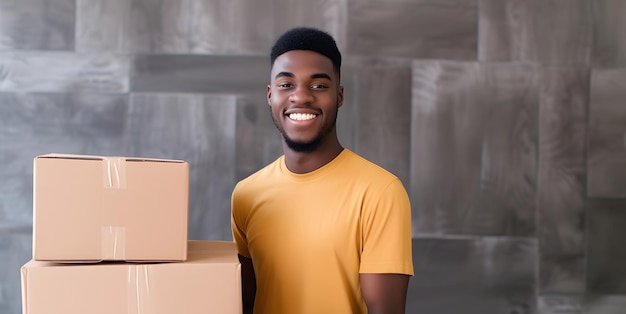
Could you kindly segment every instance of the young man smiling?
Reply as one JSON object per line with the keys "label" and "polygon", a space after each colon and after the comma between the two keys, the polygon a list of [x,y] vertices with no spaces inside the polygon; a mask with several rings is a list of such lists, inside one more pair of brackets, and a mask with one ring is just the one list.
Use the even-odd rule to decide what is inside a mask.
{"label": "young man smiling", "polygon": [[270,83],[267,88],[267,98],[272,118],[283,139],[283,155],[267,166],[238,183],[232,194],[232,228],[242,266],[244,312],[266,314],[297,313],[386,313],[404,313],[409,279],[413,274],[411,247],[411,218],[409,198],[400,180],[392,174],[343,147],[338,140],[335,126],[338,110],[343,104],[343,87],[340,83],[341,55],[333,38],[325,32],[311,28],[295,28],[282,35],[272,48]]}

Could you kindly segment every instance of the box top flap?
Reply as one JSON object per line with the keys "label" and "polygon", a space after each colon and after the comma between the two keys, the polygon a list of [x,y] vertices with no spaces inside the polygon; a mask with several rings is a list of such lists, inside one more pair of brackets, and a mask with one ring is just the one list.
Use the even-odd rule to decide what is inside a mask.
{"label": "box top flap", "polygon": [[40,155],[35,158],[52,158],[65,159],[88,160],[95,160],[118,159],[123,159],[129,162],[164,162],[181,163],[186,162],[182,160],[164,159],[153,158],[131,157],[105,156],[88,155],[70,154],[52,153]]}

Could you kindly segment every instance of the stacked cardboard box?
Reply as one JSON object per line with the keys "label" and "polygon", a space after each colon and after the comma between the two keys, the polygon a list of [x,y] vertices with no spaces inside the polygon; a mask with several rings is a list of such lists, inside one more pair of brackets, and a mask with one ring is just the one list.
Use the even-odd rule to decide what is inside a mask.
{"label": "stacked cardboard box", "polygon": [[22,267],[22,292],[23,314],[134,313],[150,314],[165,313],[241,313],[240,267],[234,243],[222,241],[188,241],[187,234],[189,166],[185,161],[135,158],[50,154],[36,157],[34,161],[34,183],[33,259]]}

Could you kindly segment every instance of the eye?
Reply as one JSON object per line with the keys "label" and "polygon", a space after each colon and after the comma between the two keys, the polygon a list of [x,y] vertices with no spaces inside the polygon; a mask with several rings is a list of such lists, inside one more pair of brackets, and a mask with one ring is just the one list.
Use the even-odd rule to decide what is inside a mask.
{"label": "eye", "polygon": [[324,84],[315,84],[311,85],[311,88],[314,89],[324,89],[328,88],[328,86]]}
{"label": "eye", "polygon": [[276,85],[280,88],[289,88],[293,86],[294,85],[288,82],[283,82]]}

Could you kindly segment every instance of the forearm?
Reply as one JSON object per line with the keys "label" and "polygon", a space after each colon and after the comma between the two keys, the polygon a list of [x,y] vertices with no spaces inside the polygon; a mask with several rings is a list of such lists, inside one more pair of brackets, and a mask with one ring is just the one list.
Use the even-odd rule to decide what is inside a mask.
{"label": "forearm", "polygon": [[399,274],[361,274],[360,278],[363,297],[368,309],[368,314],[405,314],[406,297],[408,288],[408,284],[410,276]]}
{"label": "forearm", "polygon": [[382,309],[372,308],[368,307],[368,314],[405,314],[405,310],[404,307],[401,309]]}
{"label": "forearm", "polygon": [[242,292],[242,297],[243,313],[246,314],[253,313],[253,311],[256,293],[256,278],[253,267],[252,260],[249,258],[239,255],[239,259],[241,264]]}

